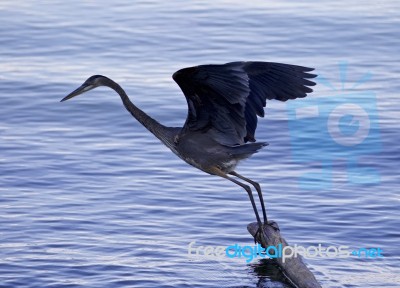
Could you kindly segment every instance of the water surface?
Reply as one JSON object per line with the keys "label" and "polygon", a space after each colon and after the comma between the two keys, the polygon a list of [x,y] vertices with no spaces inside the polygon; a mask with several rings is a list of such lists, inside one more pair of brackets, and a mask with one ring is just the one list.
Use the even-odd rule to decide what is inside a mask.
{"label": "water surface", "polygon": [[[370,105],[371,135],[361,151],[334,144],[327,151],[320,148],[331,140],[325,137],[327,128],[317,120],[299,131],[291,129],[293,105],[268,101],[265,119],[260,120],[256,139],[269,142],[269,146],[239,167],[238,172],[262,183],[269,216],[279,222],[283,235],[292,244],[383,248],[383,257],[375,259],[341,258],[317,258],[306,261],[324,287],[399,287],[399,223],[398,208],[399,119],[397,95],[399,90],[399,4],[395,1],[376,2],[326,1],[321,5],[313,1],[270,3],[262,1],[118,1],[112,5],[105,1],[87,2],[76,1],[28,2],[3,1],[0,5],[0,152],[0,287],[289,287],[274,267],[257,259],[248,264],[242,259],[219,259],[188,257],[188,244],[222,246],[253,243],[245,225],[255,220],[247,194],[235,185],[192,168],[176,157],[128,114],[112,91],[102,88],[64,103],[58,101],[92,74],[104,74],[120,83],[136,104],[165,125],[182,126],[187,113],[185,98],[170,76],[178,69],[198,64],[248,60],[274,61],[315,67],[321,77],[309,103],[325,107],[331,105],[328,98]],[[349,159],[356,157],[366,170],[348,170]],[[369,184],[353,182],[361,174],[372,179]],[[372,76],[354,87],[369,72]],[[323,153],[324,158],[312,158]]]}

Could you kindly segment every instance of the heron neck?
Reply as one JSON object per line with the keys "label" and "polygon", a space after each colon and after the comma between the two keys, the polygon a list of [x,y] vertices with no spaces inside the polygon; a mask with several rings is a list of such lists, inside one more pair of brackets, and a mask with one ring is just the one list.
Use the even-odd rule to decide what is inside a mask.
{"label": "heron neck", "polygon": [[110,79],[109,80],[109,84],[108,86],[114,90],[119,94],[124,105],[134,118],[136,119],[154,135],[160,140],[167,145],[173,142],[172,137],[169,132],[168,127],[161,124],[157,121],[148,115],[143,111],[131,102],[125,91],[124,91],[120,85]]}

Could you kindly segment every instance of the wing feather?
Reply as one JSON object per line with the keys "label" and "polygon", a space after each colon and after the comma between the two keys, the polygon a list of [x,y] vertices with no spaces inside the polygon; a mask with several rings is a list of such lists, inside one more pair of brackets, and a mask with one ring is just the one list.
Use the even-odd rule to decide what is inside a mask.
{"label": "wing feather", "polygon": [[203,65],[181,69],[174,73],[173,78],[181,88],[188,102],[188,116],[181,133],[186,133],[187,130],[207,132],[212,137],[221,144],[232,146],[255,141],[255,132],[257,125],[257,116],[264,117],[264,109],[267,100],[274,99],[284,101],[291,99],[302,98],[313,91],[309,86],[315,86],[314,82],[307,79],[316,77],[316,75],[307,73],[315,69],[301,66],[267,62],[232,62],[221,65]]}

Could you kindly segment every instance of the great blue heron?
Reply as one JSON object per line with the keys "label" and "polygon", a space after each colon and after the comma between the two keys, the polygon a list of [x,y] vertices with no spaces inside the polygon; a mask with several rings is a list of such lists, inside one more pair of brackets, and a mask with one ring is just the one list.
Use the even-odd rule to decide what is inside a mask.
{"label": "great blue heron", "polygon": [[121,86],[112,80],[102,75],[94,75],[87,79],[81,86],[60,101],[64,101],[100,86],[108,86],[119,94],[126,109],[144,126],[168,147],[172,152],[191,165],[207,173],[219,176],[229,180],[245,189],[249,196],[259,227],[262,225],[250,187],[236,178],[238,178],[254,186],[258,194],[262,209],[264,224],[268,221],[261,189],[258,183],[241,175],[234,171],[239,161],[247,158],[268,144],[264,142],[255,142],[255,132],[257,124],[257,116],[263,117],[266,100],[276,99],[282,101],[304,97],[313,90],[308,87],[316,84],[309,80],[317,75],[307,73],[315,69],[300,66],[268,62],[233,62],[221,65],[203,65],[181,69],[173,74],[173,78],[180,87],[186,98],[188,106],[188,115],[183,128],[164,126],[152,118],[132,103]]}

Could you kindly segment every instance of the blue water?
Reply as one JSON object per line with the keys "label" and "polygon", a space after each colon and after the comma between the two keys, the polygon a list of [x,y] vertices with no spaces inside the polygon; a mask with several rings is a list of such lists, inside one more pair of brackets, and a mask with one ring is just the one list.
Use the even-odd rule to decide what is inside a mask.
{"label": "blue water", "polygon": [[[265,1],[171,1],[84,1],[21,2],[1,1],[0,9],[0,287],[289,287],[275,267],[257,259],[248,264],[243,258],[188,257],[188,244],[195,240],[197,246],[253,245],[245,226],[255,220],[247,194],[232,183],[203,173],[181,161],[136,122],[124,109],[114,92],[103,87],[64,103],[58,101],[93,74],[104,74],[120,83],[136,104],[165,125],[182,126],[187,113],[185,98],[171,78],[172,72],[187,66],[243,60],[273,61],[315,67],[319,78],[313,95],[289,104],[268,101],[265,118],[259,121],[256,138],[271,145],[240,165],[238,172],[262,183],[269,217],[277,221],[290,244],[382,248],[383,257],[365,259],[354,257],[305,259],[323,287],[400,287],[399,218],[399,126],[398,99],[400,67],[399,4],[395,1],[339,1],[324,1],[322,5],[314,1],[269,3]],[[350,101],[367,111],[369,122],[366,138],[356,145],[346,146],[333,141],[329,133],[332,109]],[[365,123],[361,117],[345,116],[337,120],[342,135],[350,137]],[[321,118],[296,120],[293,113],[303,105],[318,106]]]}

